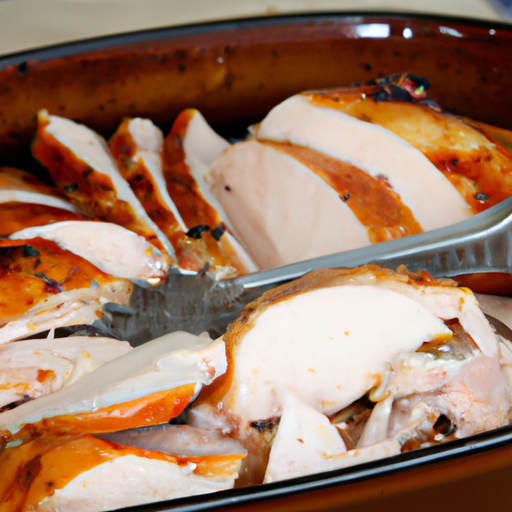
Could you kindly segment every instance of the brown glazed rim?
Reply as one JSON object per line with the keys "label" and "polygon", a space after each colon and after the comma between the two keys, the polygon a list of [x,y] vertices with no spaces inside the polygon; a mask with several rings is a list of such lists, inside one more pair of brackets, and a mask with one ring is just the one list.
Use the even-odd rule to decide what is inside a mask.
{"label": "brown glazed rim", "polygon": [[[180,110],[191,107],[200,109],[210,123],[219,128],[241,120],[251,123],[263,117],[270,108],[292,94],[309,89],[347,85],[352,81],[363,82],[376,76],[406,71],[432,77],[431,95],[448,110],[512,130],[512,121],[503,108],[512,87],[512,79],[506,71],[512,66],[511,25],[450,17],[351,12],[254,18],[157,29],[97,38],[22,52],[0,58],[0,157],[3,165],[16,164],[15,157],[27,147],[35,131],[35,112],[42,108],[85,124],[109,137],[124,116],[148,117],[162,127],[168,127]],[[379,37],[357,33],[357,27],[373,23],[389,23],[389,34]],[[309,73],[301,73],[297,65],[300,61],[309,67]],[[403,31],[410,27],[414,34],[411,39]],[[489,103],[484,96],[498,98]]]}
{"label": "brown glazed rim", "polygon": [[29,60],[36,60],[40,62],[126,45],[159,39],[182,36],[207,32],[217,32],[240,29],[255,28],[304,23],[314,21],[344,20],[351,21],[380,18],[384,21],[419,20],[443,23],[452,23],[468,27],[505,31],[509,32],[512,38],[512,23],[499,22],[452,16],[442,16],[414,13],[406,14],[381,11],[347,11],[342,13],[338,12],[316,12],[296,14],[277,15],[236,19],[225,21],[217,21],[166,27],[155,29],[150,29],[104,36],[35,48],[0,56],[0,71],[7,66],[16,65],[22,65]]}

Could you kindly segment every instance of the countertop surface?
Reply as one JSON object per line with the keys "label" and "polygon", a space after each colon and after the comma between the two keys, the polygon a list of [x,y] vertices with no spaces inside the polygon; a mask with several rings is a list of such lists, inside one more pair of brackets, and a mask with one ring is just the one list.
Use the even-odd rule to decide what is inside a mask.
{"label": "countertop surface", "polygon": [[[0,56],[37,47],[132,31],[210,21],[258,16],[313,12],[382,12],[419,13],[511,22],[512,18],[497,0],[432,0],[428,2],[416,0],[0,0]],[[501,0],[505,5],[509,0]]]}

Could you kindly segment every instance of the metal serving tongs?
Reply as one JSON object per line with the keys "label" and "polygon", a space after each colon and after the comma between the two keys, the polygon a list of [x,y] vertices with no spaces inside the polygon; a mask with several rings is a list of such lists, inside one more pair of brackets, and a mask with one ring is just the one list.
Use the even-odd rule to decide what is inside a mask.
{"label": "metal serving tongs", "polygon": [[[512,197],[477,215],[458,223],[443,228],[358,249],[325,256],[243,276],[235,280],[245,289],[261,288],[296,278],[311,270],[324,267],[350,267],[371,263],[375,263],[385,267],[395,269],[402,264],[412,271],[425,269],[435,277],[449,277],[471,273],[494,272],[512,273]],[[229,281],[218,283],[230,286]]]}
{"label": "metal serving tongs", "polygon": [[512,197],[487,210],[466,220],[443,228],[354,250],[329,255],[243,276],[238,278],[216,281],[207,275],[189,276],[170,274],[166,282],[155,290],[139,288],[135,290],[131,312],[113,312],[111,327],[121,332],[124,337],[136,344],[175,330],[186,330],[197,333],[207,329],[212,335],[221,335],[229,323],[237,317],[245,305],[268,289],[322,267],[350,267],[371,263],[394,269],[403,264],[411,271],[425,269],[435,277],[449,277],[487,272],[512,273]]}

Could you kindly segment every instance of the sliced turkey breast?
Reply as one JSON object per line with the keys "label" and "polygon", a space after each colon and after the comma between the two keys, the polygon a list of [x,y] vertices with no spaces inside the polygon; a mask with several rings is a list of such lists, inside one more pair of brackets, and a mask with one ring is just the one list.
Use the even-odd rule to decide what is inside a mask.
{"label": "sliced turkey breast", "polygon": [[51,394],[23,404],[14,409],[0,413],[0,427],[5,441],[9,441],[14,435],[16,439],[29,439],[39,434],[86,433],[110,432],[143,426],[165,423],[179,414],[198,392],[203,384],[208,384],[226,371],[226,360],[224,343],[220,341],[212,342],[208,335],[195,336],[184,332],[176,332],[146,343],[101,366],[78,381]]}
{"label": "sliced turkey breast", "polygon": [[130,281],[109,276],[84,259],[61,248],[53,242],[39,238],[24,240],[0,240],[0,344],[32,335],[61,326],[92,323],[102,316],[102,306],[108,302],[124,305],[128,304],[132,288]]}
{"label": "sliced turkey breast", "polygon": [[36,138],[32,147],[33,155],[47,167],[53,180],[68,196],[74,203],[91,216],[121,225],[146,238],[149,242],[173,257],[173,248],[169,241],[149,217],[127,183],[122,177],[104,140],[97,134],[85,126],[61,117],[50,115],[43,110],[38,113],[38,126]]}
{"label": "sliced turkey breast", "polygon": [[[209,493],[233,487],[243,455],[182,457],[118,445],[89,435],[80,435],[69,437],[42,437],[21,446],[5,450],[0,456],[0,471],[3,477],[0,481],[0,506],[4,512],[13,512],[19,510],[91,512],[96,512],[188,496]],[[19,485],[19,475],[24,475],[23,485]]]}
{"label": "sliced turkey breast", "polygon": [[60,247],[77,255],[89,261],[103,272],[117,277],[130,279],[136,281],[140,284],[158,284],[165,280],[168,263],[159,250],[142,237],[131,231],[113,223],[88,221],[64,221],[42,226],[28,228],[12,234],[11,239],[22,240],[40,237],[57,243]]}
{"label": "sliced turkey breast", "polygon": [[130,351],[131,347],[128,342],[107,338],[74,336],[69,338],[25,340],[21,342],[11,343],[0,345],[0,411],[9,409],[27,401],[56,391],[67,385],[71,384],[105,363]]}

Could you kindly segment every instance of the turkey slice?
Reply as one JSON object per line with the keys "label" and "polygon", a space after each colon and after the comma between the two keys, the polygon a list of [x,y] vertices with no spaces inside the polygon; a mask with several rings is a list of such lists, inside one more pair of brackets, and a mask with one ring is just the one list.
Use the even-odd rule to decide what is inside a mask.
{"label": "turkey slice", "polygon": [[187,235],[204,243],[219,277],[225,277],[257,270],[257,266],[241,244],[235,238],[231,232],[232,222],[226,215],[221,206],[209,190],[206,173],[215,158],[230,145],[211,129],[198,110],[190,109],[180,113],[164,143],[164,176],[166,180],[168,192],[175,202],[188,229]]}
{"label": "turkey slice", "polygon": [[65,196],[59,189],[46,185],[33,175],[29,173],[15,168],[7,167],[0,167],[0,203],[18,202],[44,205],[65,210],[74,213],[81,213],[78,208],[66,200]]}
{"label": "turkey slice", "polygon": [[352,211],[335,190],[320,177],[299,161],[274,147],[253,140],[233,145],[216,160],[211,169],[209,178],[211,191],[221,203],[233,223],[236,235],[249,250],[261,268],[270,268],[324,255],[362,247],[370,244],[368,234]]}
{"label": "turkey slice", "polygon": [[43,331],[63,326],[92,323],[102,316],[102,306],[108,302],[124,305],[128,304],[132,288],[130,281],[107,275],[87,261],[72,253],[61,248],[53,242],[39,238],[25,240],[0,240],[0,344],[36,334]]}
{"label": "turkey slice", "polygon": [[464,220],[472,215],[473,211],[446,177],[417,149],[409,143],[383,127],[359,120],[339,110],[319,105],[306,95],[295,95],[272,109],[256,131],[256,139],[290,143],[311,148],[351,164],[374,176],[383,176],[411,211],[424,230],[432,230]]}
{"label": "turkey slice", "polygon": [[[9,449],[0,454],[0,471],[3,477],[0,481],[0,508],[5,511],[24,510],[52,511],[63,510],[74,512],[95,512],[212,492],[232,488],[237,475],[243,455],[191,457],[181,457],[118,445],[87,435],[69,437],[43,437],[16,448]],[[17,479],[20,474],[26,475],[23,486],[17,485]],[[38,470],[32,472],[36,464]]]}
{"label": "turkey slice", "polygon": [[[320,106],[336,109],[364,122],[381,126],[397,135],[423,153],[446,177],[457,189],[466,202],[478,212],[493,206],[512,195],[512,156],[510,152],[510,143],[512,132],[457,116],[445,111],[430,101],[407,101],[390,98],[383,101],[378,99],[379,86],[363,86],[359,88],[346,88],[307,93],[314,103]],[[397,86],[408,88],[407,80],[400,77]],[[380,93],[385,92],[386,86],[380,88]]]}
{"label": "turkey slice", "polygon": [[84,221],[65,221],[42,226],[28,228],[11,235],[11,239],[23,240],[39,237],[55,242],[61,247],[89,261],[103,272],[107,273],[113,276],[134,280],[141,284],[157,284],[165,280],[168,264],[159,251],[144,238],[116,224],[104,222]]}
{"label": "turkey slice", "polygon": [[0,411],[7,406],[12,407],[20,403],[54,392],[63,387],[71,384],[105,363],[128,352],[131,348],[128,342],[108,338],[75,336],[68,338],[25,340],[21,342],[5,344],[0,346]]}
{"label": "turkey slice", "polygon": [[[417,301],[393,290],[376,284],[379,279],[402,282],[409,277],[369,266],[358,269],[339,269],[314,271],[299,279],[270,291],[246,307],[240,318],[232,324],[223,338],[226,343],[230,363],[227,374],[204,391],[197,405],[199,415],[202,403],[219,409],[212,416],[226,414],[228,427],[243,432],[255,422],[281,415],[285,395],[290,391],[318,411],[328,415],[333,414],[350,404],[379,383],[388,372],[388,365],[400,352],[413,352],[425,342],[435,340],[441,342],[451,339],[452,333],[442,320]],[[418,285],[411,280],[410,287]],[[235,422],[228,420],[234,416]]]}
{"label": "turkey slice", "polygon": [[36,138],[32,148],[34,156],[47,167],[54,182],[65,191],[72,201],[89,214],[100,219],[119,224],[146,238],[150,242],[173,257],[173,249],[168,239],[148,216],[126,181],[122,177],[104,140],[97,134],[85,126],[61,117],[50,115],[43,109],[38,115],[38,126]]}
{"label": "turkey slice", "polygon": [[206,333],[196,336],[183,332],[175,332],[146,343],[119,357],[101,366],[78,381],[54,393],[21,405],[14,409],[0,414],[0,428],[6,440],[20,431],[20,438],[31,437],[38,433],[50,433],[109,432],[167,422],[179,414],[198,392],[203,384],[208,384],[226,371],[225,345],[222,341],[213,342]]}
{"label": "turkey slice", "polygon": [[269,460],[263,483],[267,483],[344,468],[400,454],[400,444],[393,440],[381,442],[370,447],[347,450],[335,426],[331,425],[327,417],[294,397],[288,396],[284,403],[283,413],[279,425],[278,431],[272,445]]}

